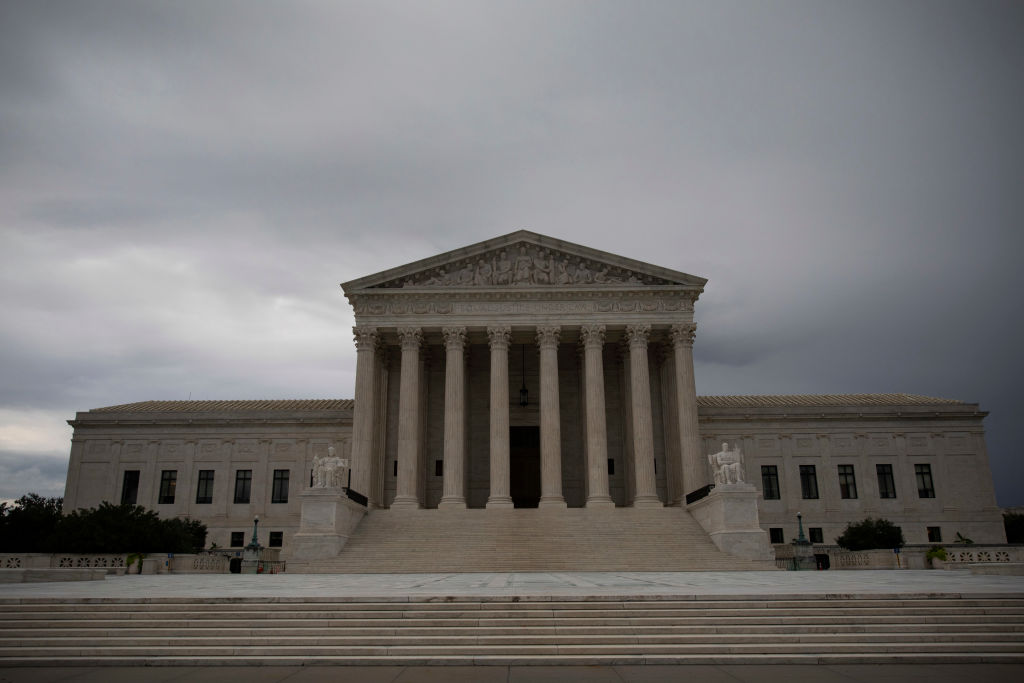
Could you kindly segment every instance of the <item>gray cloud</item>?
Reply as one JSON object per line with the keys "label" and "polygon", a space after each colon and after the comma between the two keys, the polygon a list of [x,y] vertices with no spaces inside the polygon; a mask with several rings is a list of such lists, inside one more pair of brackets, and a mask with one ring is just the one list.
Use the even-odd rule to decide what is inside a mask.
{"label": "gray cloud", "polygon": [[261,3],[257,11],[244,2],[39,2],[0,5],[0,358],[0,409],[66,411],[149,398],[352,396],[351,313],[336,283],[523,227],[710,278],[698,307],[697,386],[702,393],[909,391],[980,401],[986,410],[990,453],[1001,503],[1024,504],[1024,466],[1017,463],[1015,417],[1024,407],[1012,384],[1023,368],[1016,349],[1024,217],[1024,82],[1024,8],[1015,2],[713,3]]}

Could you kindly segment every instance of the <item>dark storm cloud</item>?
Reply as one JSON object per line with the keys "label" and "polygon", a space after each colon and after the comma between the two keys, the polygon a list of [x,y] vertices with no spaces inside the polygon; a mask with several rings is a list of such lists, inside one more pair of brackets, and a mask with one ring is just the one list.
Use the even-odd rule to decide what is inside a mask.
{"label": "dark storm cloud", "polygon": [[1024,503],[1024,467],[1016,459],[1018,397],[1021,271],[1024,159],[1024,7],[1015,2],[703,3],[520,2],[471,3],[38,2],[0,5],[0,302],[6,314],[0,333],[0,410],[49,410],[56,423],[51,450],[66,447],[64,420],[77,409],[150,398],[351,396],[354,370],[350,311],[336,283],[522,228],[710,278],[698,308],[698,389],[702,394],[906,391],[976,400],[993,413],[985,424],[1001,503]]}

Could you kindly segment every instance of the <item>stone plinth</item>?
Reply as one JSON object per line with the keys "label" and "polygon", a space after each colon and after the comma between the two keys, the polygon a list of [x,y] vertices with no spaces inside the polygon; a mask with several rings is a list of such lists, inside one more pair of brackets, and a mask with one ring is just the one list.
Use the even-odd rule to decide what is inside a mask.
{"label": "stone plinth", "polygon": [[757,502],[760,494],[752,484],[723,484],[713,489],[709,495],[687,506],[687,509],[709,535],[711,539],[719,549],[737,557],[756,560],[774,560],[774,550],[768,540],[768,535],[759,525]]}
{"label": "stone plinth", "polygon": [[313,488],[300,493],[301,505],[300,529],[293,538],[291,559],[302,562],[336,557],[366,513],[366,508],[350,500],[341,488]]}

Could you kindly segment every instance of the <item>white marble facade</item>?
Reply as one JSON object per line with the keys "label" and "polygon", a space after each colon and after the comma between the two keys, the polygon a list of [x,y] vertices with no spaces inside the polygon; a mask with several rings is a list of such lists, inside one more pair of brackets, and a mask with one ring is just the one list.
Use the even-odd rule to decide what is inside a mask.
{"label": "white marble facade", "polygon": [[[908,542],[926,542],[937,531],[947,543],[959,532],[978,542],[1004,542],[989,469],[978,405],[907,395],[776,397],[697,397],[693,373],[694,307],[706,280],[522,231],[343,284],[356,315],[357,381],[354,401],[149,402],[94,410],[77,414],[65,499],[68,510],[120,499],[138,471],[137,502],[165,514],[200,518],[210,526],[210,541],[226,547],[260,515],[261,534],[278,533],[286,555],[299,525],[299,494],[310,487],[314,460],[332,446],[351,463],[351,489],[368,496],[370,509],[647,506],[686,505],[685,495],[713,482],[708,455],[720,451],[723,440],[743,453],[742,479],[756,489],[760,527],[791,541],[797,512],[830,543],[850,521],[881,515],[902,526]],[[172,470],[177,478],[174,503],[160,502],[161,477]],[[240,471],[251,475],[249,502],[235,503]],[[282,471],[288,473],[286,502],[280,502]],[[924,465],[932,488],[918,489]],[[809,464],[814,466],[815,491],[808,491]]]}

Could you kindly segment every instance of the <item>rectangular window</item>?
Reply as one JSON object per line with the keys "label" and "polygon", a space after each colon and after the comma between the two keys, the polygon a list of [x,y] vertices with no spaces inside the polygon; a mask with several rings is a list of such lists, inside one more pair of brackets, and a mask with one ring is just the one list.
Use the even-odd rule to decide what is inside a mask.
{"label": "rectangular window", "polygon": [[838,472],[841,498],[846,499],[857,499],[857,490],[853,465],[838,465]]}
{"label": "rectangular window", "polygon": [[917,464],[915,467],[915,472],[919,498],[934,498],[935,494],[930,466],[929,464]]}
{"label": "rectangular window", "polygon": [[272,496],[271,503],[288,503],[288,494],[290,470],[283,469],[274,470],[273,479]]}
{"label": "rectangular window", "polygon": [[615,475],[615,462],[613,458],[608,458],[607,463],[607,470],[609,475]]}
{"label": "rectangular window", "polygon": [[435,460],[435,476],[439,477],[443,477],[443,460]]}
{"label": "rectangular window", "polygon": [[897,498],[895,488],[892,465],[888,464],[876,464],[876,469],[880,498],[885,499]]}
{"label": "rectangular window", "polygon": [[158,502],[160,504],[173,504],[175,499],[176,481],[177,470],[162,470]]}
{"label": "rectangular window", "polygon": [[934,543],[942,543],[941,527],[927,527],[927,533],[928,541]]}
{"label": "rectangular window", "polygon": [[269,533],[269,538],[268,547],[283,547],[283,532],[279,531],[273,531]]}
{"label": "rectangular window", "polygon": [[801,487],[803,499],[819,499],[818,488],[816,477],[816,469],[814,465],[802,465],[799,467],[800,473]]}
{"label": "rectangular window", "polygon": [[127,504],[134,505],[137,503],[137,499],[140,471],[138,470],[126,470],[123,476],[123,480],[121,500],[121,504]]}
{"label": "rectangular window", "polygon": [[808,529],[810,542],[819,544],[823,543],[823,532],[822,528],[818,527],[809,527]]}
{"label": "rectangular window", "polygon": [[234,494],[234,504],[248,504],[250,501],[252,474],[252,470],[236,470],[236,476]]}
{"label": "rectangular window", "polygon": [[199,473],[196,492],[196,504],[212,504],[214,476],[214,470],[200,470]]}
{"label": "rectangular window", "polygon": [[770,542],[773,544],[779,544],[784,543],[784,532],[783,528],[769,528]]}
{"label": "rectangular window", "polygon": [[761,465],[762,484],[763,498],[767,500],[775,500],[780,499],[780,493],[777,466],[773,465]]}
{"label": "rectangular window", "polygon": [[244,547],[244,532],[238,531],[240,532],[231,532],[230,539],[230,546],[234,548],[240,547]]}

